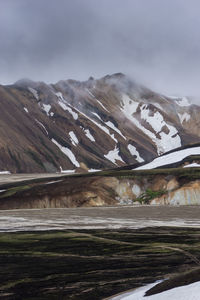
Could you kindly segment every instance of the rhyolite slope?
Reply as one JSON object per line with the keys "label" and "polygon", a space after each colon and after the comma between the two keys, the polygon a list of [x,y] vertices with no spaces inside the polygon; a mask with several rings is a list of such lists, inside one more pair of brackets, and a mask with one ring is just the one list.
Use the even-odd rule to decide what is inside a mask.
{"label": "rhyolite slope", "polygon": [[30,80],[22,80],[8,86],[0,86],[0,171],[9,171],[13,173],[50,172],[59,172],[63,170],[69,170],[74,171],[104,169],[139,163],[145,160],[152,160],[156,156],[183,145],[200,141],[200,107],[196,105],[191,105],[188,98],[168,97],[154,92],[136,83],[123,74],[119,73],[99,79],[90,78],[84,82],[72,80],[64,80],[54,84],[46,84],[42,82],[34,82]]}

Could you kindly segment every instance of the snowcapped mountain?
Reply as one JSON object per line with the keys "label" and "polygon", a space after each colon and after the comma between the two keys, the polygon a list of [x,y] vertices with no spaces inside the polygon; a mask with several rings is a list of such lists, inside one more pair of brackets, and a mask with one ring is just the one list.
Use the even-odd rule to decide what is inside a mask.
{"label": "snowcapped mountain", "polygon": [[61,171],[65,172],[84,169],[96,170],[123,166],[129,164],[141,163],[146,160],[150,161],[159,155],[178,147],[200,141],[200,107],[196,105],[191,105],[188,98],[167,97],[154,92],[136,83],[121,73],[117,73],[97,80],[90,77],[88,81],[82,82],[72,80],[60,81],[55,84],[48,85],[42,82],[35,82],[28,80],[21,80],[10,86],[0,86],[0,171],[23,172],[52,172]]}

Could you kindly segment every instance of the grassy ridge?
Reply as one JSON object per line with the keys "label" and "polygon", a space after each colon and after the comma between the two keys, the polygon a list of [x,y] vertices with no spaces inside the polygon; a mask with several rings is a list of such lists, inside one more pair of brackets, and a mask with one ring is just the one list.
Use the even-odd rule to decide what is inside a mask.
{"label": "grassy ridge", "polygon": [[[40,199],[47,195],[55,198],[60,196],[58,195],[71,195],[75,190],[77,194],[86,191],[87,186],[92,189],[92,185],[95,185],[95,181],[102,177],[115,177],[119,179],[132,179],[143,180],[144,178],[150,182],[158,176],[175,176],[181,186],[193,180],[200,179],[200,168],[173,168],[171,169],[162,169],[140,170],[106,170],[99,172],[67,175],[51,177],[33,179],[18,181],[19,182],[8,183],[0,185],[0,190],[6,190],[0,193],[0,203],[1,209],[22,208],[28,203],[29,199]],[[99,184],[99,188],[103,188],[103,185]],[[46,184],[53,181],[55,184]],[[102,192],[107,195],[109,191]]]}
{"label": "grassy ridge", "polygon": [[0,184],[1,189],[11,189],[18,186],[17,190],[24,189],[25,186],[32,186],[44,184],[50,181],[58,181],[73,178],[73,179],[78,178],[86,178],[99,177],[103,177],[134,178],[149,176],[151,177],[157,175],[173,175],[179,178],[185,178],[190,180],[195,179],[200,179],[200,168],[168,168],[170,169],[164,168],[166,169],[161,169],[139,170],[106,170],[98,172],[85,173],[79,174],[75,174],[51,177],[41,178],[32,179],[19,181],[19,182],[12,183]]}

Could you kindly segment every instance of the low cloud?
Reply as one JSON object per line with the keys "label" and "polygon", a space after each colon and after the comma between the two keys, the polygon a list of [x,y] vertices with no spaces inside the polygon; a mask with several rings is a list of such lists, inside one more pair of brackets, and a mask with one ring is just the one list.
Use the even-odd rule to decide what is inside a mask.
{"label": "low cloud", "polygon": [[200,21],[199,15],[200,3],[196,0],[187,1],[181,0],[170,0],[166,1],[154,0],[67,0],[6,0],[1,0],[0,23],[0,82],[4,84],[11,83],[21,78],[27,77],[36,80],[42,80],[48,82],[55,82],[62,79],[74,78],[84,80],[91,76],[98,77],[117,72],[123,72],[151,88],[164,93],[169,94],[200,96],[200,87],[199,83],[200,71],[200,39],[199,35]]}

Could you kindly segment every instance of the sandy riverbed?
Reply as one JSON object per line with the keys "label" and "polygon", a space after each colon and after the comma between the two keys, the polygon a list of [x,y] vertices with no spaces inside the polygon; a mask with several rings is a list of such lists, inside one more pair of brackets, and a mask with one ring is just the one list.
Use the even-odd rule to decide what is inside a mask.
{"label": "sandy riverbed", "polygon": [[200,206],[182,206],[178,207],[162,206],[127,206],[125,207],[107,207],[89,208],[45,209],[20,210],[0,211],[0,232],[9,231],[45,230],[58,229],[60,230],[65,229],[91,229],[106,228],[111,229],[128,228],[132,229],[137,228],[156,226],[175,226],[200,227]]}

